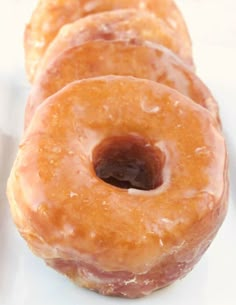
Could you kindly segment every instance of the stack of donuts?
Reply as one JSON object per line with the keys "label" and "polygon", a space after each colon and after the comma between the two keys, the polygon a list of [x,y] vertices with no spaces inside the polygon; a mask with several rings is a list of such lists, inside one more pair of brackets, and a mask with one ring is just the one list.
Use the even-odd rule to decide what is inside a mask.
{"label": "stack of donuts", "polygon": [[122,296],[131,298],[143,296],[168,285],[187,274],[199,260],[212,241],[223,221],[227,210],[228,183],[227,176],[227,154],[216,101],[209,90],[196,75],[192,56],[191,41],[183,18],[173,0],[40,0],[25,31],[26,70],[32,86],[25,113],[25,130],[8,183],[8,196],[14,221],[20,233],[34,253],[45,260],[48,265],[67,276],[77,284],[106,295]]}

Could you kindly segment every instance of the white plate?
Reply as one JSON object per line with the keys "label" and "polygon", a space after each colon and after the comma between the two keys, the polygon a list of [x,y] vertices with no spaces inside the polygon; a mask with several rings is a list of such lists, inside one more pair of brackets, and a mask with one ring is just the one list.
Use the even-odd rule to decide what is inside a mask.
{"label": "white plate", "polygon": [[230,156],[230,165],[231,187],[229,211],[226,219],[219,233],[211,246],[200,262],[187,277],[168,288],[155,293],[148,297],[136,300],[130,300],[104,297],[92,292],[76,287],[65,278],[49,268],[38,258],[32,255],[25,243],[19,236],[11,220],[5,193],[6,180],[16,153],[17,145],[22,130],[24,106],[29,88],[24,76],[23,65],[22,35],[24,22],[30,13],[34,4],[27,0],[9,1],[1,3],[0,33],[3,38],[0,49],[0,246],[0,305],[63,305],[88,304],[100,305],[111,304],[128,304],[193,305],[236,305],[236,283],[235,279],[236,269],[236,191],[232,184],[236,179],[236,78],[235,74],[236,68],[235,56],[236,52],[236,24],[234,20],[236,5],[234,0],[207,0],[177,1],[185,15],[194,43],[194,52],[198,73],[211,89],[220,104],[221,114]]}

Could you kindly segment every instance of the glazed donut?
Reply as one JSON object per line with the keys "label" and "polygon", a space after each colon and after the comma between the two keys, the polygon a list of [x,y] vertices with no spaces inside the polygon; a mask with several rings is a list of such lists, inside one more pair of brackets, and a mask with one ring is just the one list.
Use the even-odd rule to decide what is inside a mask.
{"label": "glazed donut", "polygon": [[125,40],[135,44],[143,43],[143,41],[158,43],[172,50],[187,61],[191,62],[191,54],[182,46],[182,42],[171,28],[170,28],[161,20],[150,13],[137,10],[115,10],[85,17],[73,23],[63,27],[48,48],[38,67],[36,77],[42,73],[53,59],[69,48],[79,45],[92,40]]}
{"label": "glazed donut", "polygon": [[91,77],[107,75],[126,75],[148,79],[167,85],[187,96],[197,103],[208,109],[219,124],[220,125],[218,107],[213,97],[208,89],[190,69],[186,66],[170,51],[159,45],[136,45],[130,44],[125,41],[112,41],[101,40],[97,41],[91,41],[67,50],[59,55],[40,76],[35,84],[28,100],[25,115],[25,126],[27,127],[36,108],[48,97],[55,93],[66,85],[73,81]]}
{"label": "glazed donut", "polygon": [[25,34],[25,56],[26,68],[29,80],[33,82],[38,65],[49,45],[53,40],[63,25],[74,22],[78,19],[87,15],[105,11],[131,8],[149,11],[167,23],[174,31],[176,36],[180,37],[182,47],[191,53],[191,41],[184,21],[181,14],[175,4],[172,0],[89,0],[40,0],[26,29]]}
{"label": "glazed donut", "polygon": [[152,81],[125,76],[106,76],[73,82],[49,98],[38,107],[25,134],[8,182],[8,195],[14,220],[21,234],[27,241],[34,253],[41,257],[51,266],[66,275],[77,283],[106,295],[117,295],[129,297],[138,297],[170,284],[190,271],[208,247],[224,219],[227,205],[227,161],[225,143],[215,121],[207,110],[187,98],[176,91]]}

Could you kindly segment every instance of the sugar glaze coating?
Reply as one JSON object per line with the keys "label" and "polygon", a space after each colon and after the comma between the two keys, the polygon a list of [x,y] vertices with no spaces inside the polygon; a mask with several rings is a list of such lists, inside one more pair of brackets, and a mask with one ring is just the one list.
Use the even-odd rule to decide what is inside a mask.
{"label": "sugar glaze coating", "polygon": [[[21,234],[27,241],[31,249],[51,266],[81,285],[107,295],[117,295],[129,297],[138,297],[170,284],[190,271],[208,247],[224,219],[227,207],[228,182],[227,177],[227,159],[224,139],[215,121],[204,108],[196,104],[177,92],[154,82],[130,77],[107,76],[79,81],[70,84],[56,94],[47,99],[37,110],[23,139],[8,182],[8,192],[13,218]],[[162,171],[163,184],[154,190],[146,191],[131,189],[120,189],[102,181],[96,176],[93,166],[93,152],[101,142],[110,137],[127,135],[143,139],[155,150],[155,146],[165,156]]]}
{"label": "sugar glaze coating", "polygon": [[90,15],[85,18],[79,19],[73,23],[63,26],[47,49],[39,64],[35,78],[37,80],[38,76],[44,71],[51,62],[54,59],[68,49],[84,43],[88,41],[101,40],[106,40],[110,41],[115,40],[124,40],[134,44],[141,44],[146,41],[160,44],[168,48],[189,64],[192,65],[191,49],[185,48],[183,42],[173,29],[163,20],[148,12],[132,9],[127,10],[117,10],[105,12],[94,15]]}
{"label": "sugar glaze coating", "polygon": [[145,42],[137,45],[123,40],[117,41],[98,40],[87,42],[77,46],[70,48],[56,57],[41,74],[35,83],[29,97],[25,112],[25,127],[27,127],[36,108],[48,97],[55,93],[66,85],[73,81],[91,77],[110,75],[130,76],[152,80],[168,86],[187,96],[210,111],[215,120],[220,124],[218,106],[210,91],[189,67],[184,64],[176,55],[166,48],[159,44],[152,44]]}
{"label": "sugar glaze coating", "polygon": [[25,60],[26,68],[29,80],[33,82],[39,64],[45,52],[60,30],[65,25],[71,23],[85,16],[101,12],[122,9],[136,9],[153,13],[158,18],[166,22],[175,32],[177,36],[179,36],[183,46],[183,49],[187,49],[191,50],[191,41],[185,23],[181,14],[174,1],[170,0],[46,0],[40,0],[38,3],[36,8],[32,15],[31,19],[25,30]]}

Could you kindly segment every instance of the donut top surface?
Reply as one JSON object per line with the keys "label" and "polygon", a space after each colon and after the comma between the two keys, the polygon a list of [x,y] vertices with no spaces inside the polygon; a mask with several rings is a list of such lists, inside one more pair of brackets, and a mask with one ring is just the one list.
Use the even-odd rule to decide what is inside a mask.
{"label": "donut top surface", "polygon": [[[185,248],[196,249],[192,245],[193,240],[199,242],[209,239],[222,222],[226,207],[226,198],[225,187],[227,179],[226,167],[227,163],[224,139],[216,126],[215,122],[206,110],[175,91],[151,81],[141,80],[130,77],[114,77],[110,76],[85,80],[72,83],[51,97],[38,108],[23,139],[10,179],[8,193],[11,200],[13,217],[22,235],[31,240],[35,252],[47,260],[58,255],[65,258],[85,259],[106,271],[128,271],[138,273],[146,272],[168,253],[174,253],[181,248],[183,242]],[[150,184],[145,189],[140,189],[141,179],[136,180],[132,187],[118,187],[105,180],[106,178],[119,180],[122,164],[129,164],[130,169],[125,173],[125,180],[130,174],[133,179],[145,168]],[[113,155],[117,153],[121,162],[115,165],[116,173],[112,170]],[[17,206],[14,204],[16,196],[18,200]],[[130,164],[130,160],[135,161],[135,165]],[[212,220],[204,222],[205,217]],[[143,157],[139,158],[141,150]]]}
{"label": "donut top surface", "polygon": [[66,25],[62,27],[58,34],[48,48],[43,57],[37,71],[36,79],[53,59],[59,55],[65,50],[80,44],[93,40],[125,40],[135,44],[141,44],[145,41],[149,41],[154,43],[158,43],[167,47],[180,56],[185,61],[190,64],[192,63],[191,52],[184,44],[175,32],[163,20],[156,18],[153,14],[137,10],[118,10],[100,13],[95,15],[91,15],[78,20],[71,24]]}
{"label": "donut top surface", "polygon": [[35,110],[46,98],[55,93],[66,85],[76,80],[98,76],[113,75],[130,76],[152,80],[161,83],[170,87],[189,97],[195,102],[201,105],[209,110],[218,123],[219,119],[218,107],[210,91],[192,71],[176,56],[168,49],[160,45],[149,45],[148,43],[140,45],[135,45],[125,41],[115,41],[97,40],[87,42],[69,49],[57,56],[46,69],[42,73],[34,85],[27,104],[25,115],[25,126],[27,127]]}
{"label": "donut top surface", "polygon": [[78,19],[87,15],[107,11],[121,9],[137,9],[154,13],[159,18],[166,22],[181,38],[182,44],[191,50],[191,41],[184,21],[180,12],[172,0],[106,0],[98,0],[94,1],[84,0],[40,0],[26,29],[25,34],[25,56],[27,72],[30,80],[33,81],[39,64],[46,50],[57,34],[61,27]]}

